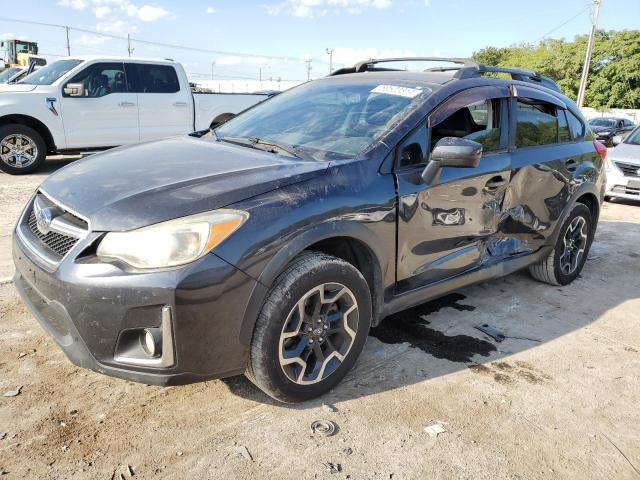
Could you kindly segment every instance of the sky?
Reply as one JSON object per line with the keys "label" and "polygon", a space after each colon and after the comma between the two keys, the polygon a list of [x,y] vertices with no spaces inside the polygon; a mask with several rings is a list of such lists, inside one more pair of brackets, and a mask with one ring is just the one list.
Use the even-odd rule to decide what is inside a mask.
{"label": "sky", "polygon": [[[66,37],[64,28],[23,23],[18,20],[70,26],[71,55],[127,55],[127,40],[89,33],[94,32],[125,38],[130,33],[135,56],[170,58],[180,61],[193,78],[259,78],[306,79],[309,64],[311,79],[323,76],[329,72],[329,56],[325,51],[332,48],[334,67],[350,65],[361,59],[395,56],[467,56],[486,46],[501,47],[523,42],[536,42],[545,37],[572,39],[575,35],[589,32],[593,1],[584,0],[195,0],[0,0],[0,37],[38,41],[41,52],[51,61],[66,54]],[[609,30],[640,29],[640,0],[602,0],[598,27]],[[142,43],[138,40],[167,44],[162,46]]]}

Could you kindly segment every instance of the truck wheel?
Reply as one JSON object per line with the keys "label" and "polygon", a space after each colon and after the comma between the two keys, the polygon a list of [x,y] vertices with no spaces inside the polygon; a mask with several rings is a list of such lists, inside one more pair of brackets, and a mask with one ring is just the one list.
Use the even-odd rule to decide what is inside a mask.
{"label": "truck wheel", "polygon": [[356,268],[344,260],[323,253],[308,251],[296,257],[277,278],[267,297],[257,320],[253,335],[246,375],[253,383],[270,396],[280,401],[290,403],[305,401],[323,394],[335,386],[353,366],[365,343],[371,320],[371,297],[367,282]]}
{"label": "truck wheel", "polygon": [[39,168],[44,161],[46,156],[47,146],[39,133],[30,127],[19,124],[11,124],[0,127],[0,169],[5,172],[14,175],[27,174],[32,172]]}
{"label": "truck wheel", "polygon": [[540,263],[530,267],[530,274],[537,280],[554,285],[566,285],[572,282],[580,273],[587,258],[594,234],[593,219],[590,210],[583,204],[577,203],[573,208],[562,226],[555,246],[547,258]]}

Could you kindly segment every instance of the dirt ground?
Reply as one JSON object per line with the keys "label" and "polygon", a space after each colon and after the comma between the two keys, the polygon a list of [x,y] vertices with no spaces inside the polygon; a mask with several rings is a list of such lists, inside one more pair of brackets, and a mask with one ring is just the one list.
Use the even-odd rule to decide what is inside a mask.
{"label": "dirt ground", "polygon": [[[640,203],[605,203],[594,247],[582,276],[570,286],[559,288],[537,283],[524,272],[476,286],[396,316],[372,333],[355,370],[331,393],[314,402],[293,406],[274,403],[242,377],[181,387],[152,387],[111,378],[74,367],[26,310],[9,280],[13,272],[10,255],[10,230],[23,204],[40,181],[63,162],[50,163],[42,174],[23,177],[0,176],[1,215],[0,220],[0,477],[49,479],[208,478],[497,479],[640,479]],[[332,420],[339,427],[336,434],[327,438],[312,434],[309,425],[316,419]],[[509,338],[499,344],[473,327],[486,322],[501,329]],[[438,422],[447,430],[432,439],[423,428]],[[18,396],[1,396],[22,386]]]}

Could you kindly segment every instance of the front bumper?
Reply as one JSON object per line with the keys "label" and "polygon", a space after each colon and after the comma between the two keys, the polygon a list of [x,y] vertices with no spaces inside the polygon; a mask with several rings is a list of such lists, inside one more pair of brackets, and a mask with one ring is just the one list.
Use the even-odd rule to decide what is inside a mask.
{"label": "front bumper", "polygon": [[[240,333],[247,303],[256,283],[253,279],[213,254],[209,254],[190,265],[177,269],[149,272],[129,272],[116,264],[102,263],[95,257],[66,257],[53,271],[40,264],[18,235],[13,236],[13,258],[16,269],[14,280],[17,289],[24,302],[73,363],[79,366],[109,375],[149,384],[168,385],[181,384],[238,374],[244,372],[249,346],[241,342]],[[118,360],[116,346],[125,330],[160,326],[163,309],[171,308],[174,357],[174,364],[169,368],[127,365]]]}
{"label": "front bumper", "polygon": [[630,176],[626,175],[616,166],[615,161],[606,160],[609,162],[609,169],[607,173],[606,191],[605,194],[608,197],[622,198],[636,201],[640,200],[640,174],[637,176]]}

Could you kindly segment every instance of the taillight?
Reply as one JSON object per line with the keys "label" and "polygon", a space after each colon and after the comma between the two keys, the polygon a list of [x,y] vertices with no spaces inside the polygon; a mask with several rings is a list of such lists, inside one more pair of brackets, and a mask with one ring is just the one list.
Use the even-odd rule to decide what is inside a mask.
{"label": "taillight", "polygon": [[598,153],[601,158],[603,162],[605,162],[607,153],[607,149],[605,145],[598,141],[593,141],[594,145],[597,153]]}

